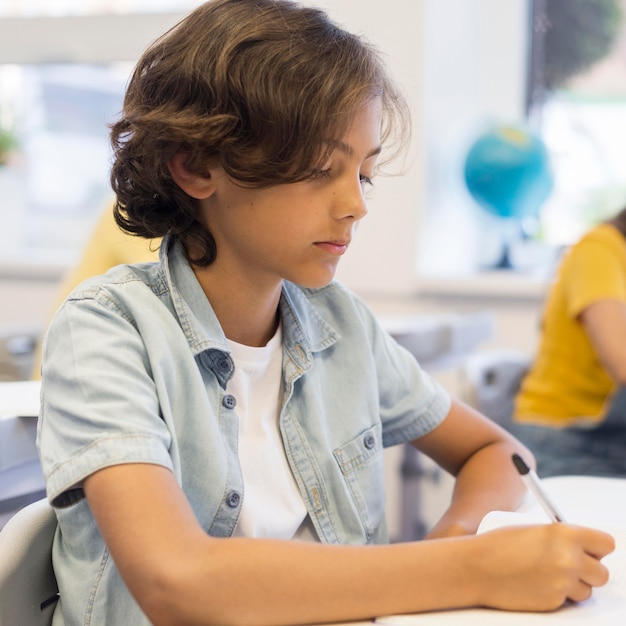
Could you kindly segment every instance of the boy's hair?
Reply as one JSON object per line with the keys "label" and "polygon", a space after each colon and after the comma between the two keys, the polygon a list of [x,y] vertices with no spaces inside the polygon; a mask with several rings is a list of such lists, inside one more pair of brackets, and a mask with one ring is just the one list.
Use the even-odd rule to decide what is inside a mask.
{"label": "boy's hair", "polygon": [[363,40],[332,23],[323,11],[304,7],[287,0],[211,0],[198,8],[156,41],[142,54],[127,88],[122,116],[112,127],[111,139],[115,156],[110,179],[117,196],[114,212],[117,223],[125,232],[148,238],[160,237],[170,232],[181,238],[190,261],[207,266],[215,259],[215,240],[197,220],[197,203],[174,183],[166,163],[177,153],[186,153],[186,169],[202,175],[212,163],[221,165],[229,176],[246,186],[261,187],[304,180],[322,166],[329,153],[329,141],[343,136],[358,107],[373,96],[383,98],[382,142],[397,148],[406,137],[408,118],[406,103],[385,70],[378,53]]}

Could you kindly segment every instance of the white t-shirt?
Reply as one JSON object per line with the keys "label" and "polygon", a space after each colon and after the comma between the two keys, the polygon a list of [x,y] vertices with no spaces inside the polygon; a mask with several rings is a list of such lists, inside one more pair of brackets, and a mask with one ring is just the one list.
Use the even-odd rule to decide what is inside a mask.
{"label": "white t-shirt", "polygon": [[279,415],[282,404],[282,334],[280,324],[274,336],[265,347],[252,347],[228,341],[235,368],[234,375],[228,384],[228,391],[237,399],[236,410],[239,417],[239,459],[243,475],[244,489],[243,505],[234,536],[317,540],[317,536],[308,518],[306,507],[294,478],[286,456],[279,426]]}

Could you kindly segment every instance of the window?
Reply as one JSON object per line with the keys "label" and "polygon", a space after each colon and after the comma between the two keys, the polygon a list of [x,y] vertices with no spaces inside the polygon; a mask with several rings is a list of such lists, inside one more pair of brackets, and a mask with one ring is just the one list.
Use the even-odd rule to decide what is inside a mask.
{"label": "window", "polygon": [[129,69],[127,64],[5,64],[0,66],[0,109],[5,127],[14,133],[13,147],[5,165],[0,168],[0,184],[2,188],[2,257],[13,259],[25,257],[62,261],[79,248],[97,212],[101,210],[111,195],[107,171],[110,154],[108,140],[107,125],[120,110],[123,88]]}
{"label": "window", "polygon": [[[472,278],[493,270],[501,255],[503,239],[511,239],[510,257],[516,274],[548,279],[563,248],[577,240],[589,227],[621,209],[626,201],[626,85],[626,0],[533,0],[501,3],[479,0],[464,5],[454,0],[426,0],[428,31],[424,39],[424,91],[425,187],[418,250],[418,274],[428,280]],[[463,179],[464,160],[474,140],[485,130],[499,124],[521,126],[541,138],[548,151],[554,180],[552,191],[535,218],[521,222],[500,219],[479,208],[469,194]]]}
{"label": "window", "polygon": [[198,3],[188,0],[4,0],[0,5],[0,187],[2,198],[0,209],[0,263],[36,266],[40,264],[66,267],[74,261],[91,226],[112,196],[108,180],[110,161],[108,126],[120,111],[124,88],[135,60],[146,45],[182,17],[182,12]]}
{"label": "window", "polygon": [[626,202],[626,70],[626,0],[534,0],[531,39],[532,50],[528,106],[530,121],[541,133],[551,154],[555,177],[555,190],[542,210],[539,237],[556,247],[571,244],[593,225],[617,212]]}

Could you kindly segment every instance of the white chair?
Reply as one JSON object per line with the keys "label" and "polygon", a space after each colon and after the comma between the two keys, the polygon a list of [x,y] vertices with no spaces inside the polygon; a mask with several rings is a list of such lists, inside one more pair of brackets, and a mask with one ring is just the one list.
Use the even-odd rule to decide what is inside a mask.
{"label": "white chair", "polygon": [[51,558],[52,544],[57,522],[54,511],[44,498],[27,506],[14,515],[0,532],[0,626],[49,626],[58,596],[58,589]]}

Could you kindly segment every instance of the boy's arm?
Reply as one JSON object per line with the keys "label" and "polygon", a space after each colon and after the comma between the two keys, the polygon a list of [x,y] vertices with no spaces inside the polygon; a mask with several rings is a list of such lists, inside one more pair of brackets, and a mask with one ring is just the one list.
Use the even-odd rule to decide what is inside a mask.
{"label": "boy's arm", "polygon": [[612,549],[612,538],[602,532],[556,524],[522,529],[504,529],[478,536],[382,546],[335,546],[304,542],[237,538],[219,539],[209,537],[198,524],[185,497],[172,474],[164,467],[148,464],[126,464],[102,469],[86,479],[84,487],[88,502],[122,578],[154,626],[205,624],[288,625],[365,619],[378,615],[480,605],[511,609],[546,610],[557,608],[568,598],[579,600],[589,597],[592,585],[605,584],[607,572],[598,559]]}
{"label": "boy's arm", "polygon": [[534,466],[534,458],[530,451],[502,428],[470,407],[454,399],[449,414],[441,424],[430,433],[412,442],[417,449],[431,457],[442,467],[456,477],[451,505],[442,518],[430,532],[426,538],[436,538],[475,533],[484,515],[493,510],[514,510],[522,501],[526,488],[512,462],[512,453],[518,453],[530,464]]}

